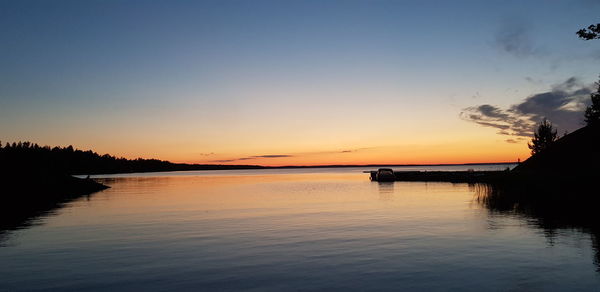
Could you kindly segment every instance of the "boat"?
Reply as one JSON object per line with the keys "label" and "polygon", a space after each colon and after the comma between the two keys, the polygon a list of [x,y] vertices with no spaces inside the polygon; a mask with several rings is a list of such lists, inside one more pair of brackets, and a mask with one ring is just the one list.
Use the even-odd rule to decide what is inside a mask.
{"label": "boat", "polygon": [[370,175],[370,179],[373,181],[387,182],[396,180],[396,178],[393,170],[389,168],[381,168],[376,171],[369,171]]}

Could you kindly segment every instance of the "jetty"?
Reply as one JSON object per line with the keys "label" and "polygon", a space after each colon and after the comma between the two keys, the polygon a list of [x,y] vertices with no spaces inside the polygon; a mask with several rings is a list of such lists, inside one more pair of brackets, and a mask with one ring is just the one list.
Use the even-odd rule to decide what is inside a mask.
{"label": "jetty", "polygon": [[506,171],[476,171],[472,170],[462,171],[392,171],[393,176],[383,175],[391,169],[379,169],[379,170],[363,171],[370,174],[370,180],[375,181],[413,181],[436,182],[468,183],[486,182],[504,175],[508,172]]}

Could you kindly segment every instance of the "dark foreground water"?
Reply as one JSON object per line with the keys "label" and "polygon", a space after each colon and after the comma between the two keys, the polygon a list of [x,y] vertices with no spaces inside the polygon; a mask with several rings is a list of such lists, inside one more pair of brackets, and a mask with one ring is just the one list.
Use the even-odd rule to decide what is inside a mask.
{"label": "dark foreground water", "polygon": [[543,229],[535,218],[489,210],[476,201],[478,187],[465,184],[404,182],[388,183],[370,182],[360,169],[304,169],[300,170],[221,171],[111,176],[102,180],[112,188],[75,201],[30,227],[12,232],[0,242],[0,290],[131,290],[146,291],[169,290],[250,290],[262,291],[363,290],[599,290],[600,284],[594,236],[584,230],[573,228]]}

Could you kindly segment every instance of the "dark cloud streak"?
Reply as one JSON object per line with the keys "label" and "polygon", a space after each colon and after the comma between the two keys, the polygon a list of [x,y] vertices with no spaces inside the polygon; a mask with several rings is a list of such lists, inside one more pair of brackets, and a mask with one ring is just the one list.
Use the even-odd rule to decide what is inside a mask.
{"label": "dark cloud streak", "polygon": [[279,158],[294,157],[294,155],[283,154],[279,154],[275,155],[271,154],[272,155],[259,155],[244,157],[231,159],[213,160],[210,162],[224,163],[228,162],[241,161],[254,159],[267,158]]}
{"label": "dark cloud streak", "polygon": [[293,157],[293,155],[256,155],[258,156],[253,156],[249,157],[249,159],[252,158],[280,158],[289,157]]}
{"label": "dark cloud streak", "polygon": [[278,154],[256,155],[251,156],[229,159],[225,159],[215,160],[209,161],[216,163],[227,163],[231,162],[248,160],[265,158],[270,159],[280,158],[295,157],[309,155],[331,154],[335,154],[339,153],[343,154],[348,153],[353,153],[365,150],[376,148],[377,147],[363,147],[361,148],[347,149],[331,151],[315,152],[302,153],[298,153],[294,155],[290,154]]}
{"label": "dark cloud streak", "polygon": [[530,137],[537,123],[544,118],[548,119],[561,131],[572,131],[582,126],[583,112],[585,108],[589,103],[589,95],[592,91],[591,87],[585,86],[577,79],[573,77],[561,83],[553,86],[551,91],[535,94],[528,97],[522,102],[511,106],[507,109],[502,109],[492,105],[487,104],[465,108],[460,114],[461,119],[473,122],[486,127],[492,127],[498,129],[498,134],[518,137],[515,139],[509,139],[505,142],[512,143],[517,143],[519,138]]}

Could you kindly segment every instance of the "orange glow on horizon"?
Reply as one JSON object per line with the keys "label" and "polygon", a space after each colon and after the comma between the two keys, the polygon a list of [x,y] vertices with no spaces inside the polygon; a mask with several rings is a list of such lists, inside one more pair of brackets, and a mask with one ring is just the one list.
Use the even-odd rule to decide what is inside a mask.
{"label": "orange glow on horizon", "polygon": [[[485,163],[508,162],[516,162],[519,158],[522,162],[530,156],[529,150],[525,144],[511,144],[501,141],[470,143],[459,142],[443,144],[369,147],[359,148],[355,150],[333,150],[306,152],[275,151],[252,153],[230,153],[221,154],[217,153],[203,154],[202,159],[192,159],[186,158],[183,152],[167,152],[160,154],[157,158],[177,163],[239,165],[282,166],[311,166],[334,165],[405,165]],[[273,153],[268,157],[259,157],[261,153]],[[149,155],[142,158],[156,158],[156,155]]]}
{"label": "orange glow on horizon", "polygon": [[55,136],[51,139],[30,139],[41,144],[67,146],[63,141],[87,141],[83,143],[72,143],[75,148],[86,150],[90,149],[101,155],[107,153],[114,156],[132,159],[140,158],[165,160],[175,163],[239,165],[284,166],[357,165],[378,164],[401,165],[486,163],[523,161],[531,155],[526,143],[527,138],[521,138],[518,143],[507,143],[506,140],[513,137],[497,134],[494,129],[486,128],[455,119],[442,123],[431,121],[418,127],[411,127],[406,123],[388,123],[374,130],[364,126],[364,122],[332,128],[302,127],[288,129],[275,125],[262,131],[243,131],[239,129],[214,133],[193,132],[182,128],[161,131],[159,136],[156,130],[137,132],[130,135],[120,132],[109,140],[94,136],[86,137],[90,132],[83,132],[75,137],[65,137]]}

